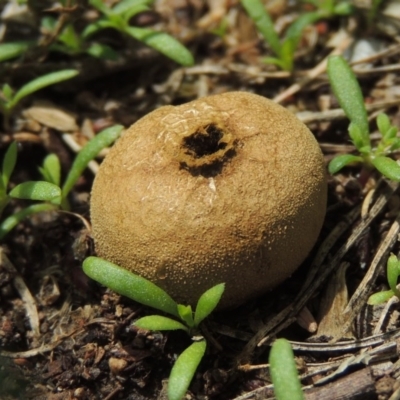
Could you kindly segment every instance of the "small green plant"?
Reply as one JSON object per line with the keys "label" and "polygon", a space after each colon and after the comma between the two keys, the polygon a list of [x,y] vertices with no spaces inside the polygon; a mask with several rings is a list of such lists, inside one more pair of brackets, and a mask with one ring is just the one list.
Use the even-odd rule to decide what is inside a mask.
{"label": "small green plant", "polygon": [[98,58],[109,60],[116,60],[118,57],[118,53],[111,48],[111,47],[101,43],[95,42],[92,43],[88,42],[77,32],[72,23],[68,23],[57,35],[57,19],[46,15],[41,22],[41,30],[45,32],[56,36],[55,42],[50,45],[50,51],[56,51],[74,56],[85,53]]}
{"label": "small green plant", "polygon": [[274,64],[287,71],[293,71],[294,55],[301,37],[302,32],[306,26],[311,24],[320,18],[319,12],[304,13],[288,28],[282,41],[280,40],[278,35],[275,30],[273,22],[264,5],[261,0],[241,0],[241,3],[249,16],[254,22],[258,30],[269,45],[276,57],[268,57],[264,58],[264,62]]}
{"label": "small green plant", "polygon": [[348,2],[341,2],[337,4],[332,0],[327,0],[322,2],[316,1],[309,1],[317,7],[316,11],[302,13],[290,26],[286,31],[283,39],[281,40],[275,30],[273,22],[265,7],[264,3],[260,0],[241,0],[241,3],[249,16],[254,22],[258,30],[269,45],[276,57],[268,57],[264,58],[264,62],[274,64],[287,71],[292,71],[294,66],[294,56],[302,35],[303,30],[308,26],[323,18],[329,18],[335,15],[344,15],[350,13],[351,9]]}
{"label": "small green plant", "polygon": [[115,125],[102,131],[86,144],[76,157],[63,185],[61,187],[60,163],[58,157],[53,154],[48,155],[45,159],[42,167],[39,169],[45,181],[32,181],[24,182],[16,186],[9,192],[7,192],[8,183],[15,166],[17,158],[17,147],[16,143],[11,144],[8,149],[3,160],[3,167],[0,176],[0,214],[8,204],[12,198],[17,199],[24,199],[34,201],[40,201],[41,203],[29,206],[9,216],[0,223],[0,240],[16,226],[20,222],[26,217],[35,213],[61,209],[66,210],[70,209],[67,197],[73,187],[90,161],[104,148],[110,146],[119,136],[123,128],[121,125]]}
{"label": "small green plant", "polygon": [[103,15],[100,19],[87,26],[82,33],[82,37],[85,39],[99,30],[112,28],[140,41],[182,65],[187,66],[193,65],[194,61],[193,57],[189,50],[174,38],[166,33],[147,28],[130,26],[130,19],[137,14],[144,11],[149,10],[148,6],[154,0],[122,0],[112,7],[107,6],[102,0],[91,0],[88,2]]}
{"label": "small green plant", "polygon": [[300,381],[299,379],[294,357],[293,351],[289,342],[286,339],[282,338],[276,340],[273,344],[269,355],[270,373],[274,388],[274,392],[277,400],[303,400],[304,398]]}
{"label": "small green plant", "polygon": [[7,128],[9,122],[9,118],[13,110],[22,99],[31,94],[45,87],[70,79],[78,75],[79,71],[71,69],[69,70],[63,70],[47,74],[37,78],[31,81],[26,84],[16,92],[7,84],[4,84],[0,93],[0,111],[3,115],[4,119],[4,124]]}
{"label": "small green plant", "polygon": [[390,123],[389,117],[383,113],[378,115],[377,120],[377,125],[382,137],[375,147],[372,147],[370,137],[369,122],[361,90],[357,80],[353,72],[345,60],[340,56],[331,56],[328,61],[328,74],[330,83],[334,93],[341,107],[351,122],[348,129],[350,138],[358,151],[360,155],[345,154],[337,156],[330,162],[328,168],[330,173],[333,174],[337,172],[347,165],[354,163],[363,163],[365,167],[370,169],[374,167],[383,175],[394,181],[400,181],[400,165],[394,160],[388,157],[391,153],[400,148],[400,140],[397,136],[398,129]]}
{"label": "small green plant", "polygon": [[191,382],[199,364],[205,353],[207,345],[205,338],[201,335],[200,324],[215,308],[219,302],[223,293],[225,284],[221,283],[213,287],[202,294],[198,301],[195,311],[193,312],[191,306],[178,304],[163,290],[151,282],[101,258],[95,257],[88,257],[83,263],[83,271],[91,278],[116,292],[140,303],[162,311],[175,317],[175,319],[158,315],[146,316],[137,320],[134,325],[139,328],[149,330],[175,330],[182,329],[190,335],[193,342],[177,359],[171,371],[168,384],[168,400],[179,400],[183,398]]}
{"label": "small green plant", "polygon": [[398,279],[400,275],[400,261],[395,254],[391,254],[387,262],[387,278],[390,290],[375,293],[369,297],[368,302],[369,305],[377,305],[383,303],[387,301],[394,296],[398,297],[400,300],[400,292],[397,287]]}
{"label": "small green plant", "polygon": [[[187,48],[169,34],[146,28],[131,26],[129,21],[137,14],[144,11],[150,10],[149,6],[155,0],[122,0],[110,7],[102,0],[90,0],[89,4],[99,11],[102,15],[97,21],[91,22],[80,32],[72,22],[63,21],[63,15],[57,19],[47,16],[41,18],[41,27],[42,33],[54,35],[48,50],[61,52],[73,56],[85,53],[98,58],[115,60],[119,56],[115,50],[105,44],[90,40],[90,36],[100,30],[109,28],[117,30],[151,47],[180,64],[186,66],[194,65],[194,58]],[[23,55],[28,49],[40,48],[41,44],[37,41],[26,40],[0,44],[0,63]],[[66,26],[59,26],[60,21]]]}

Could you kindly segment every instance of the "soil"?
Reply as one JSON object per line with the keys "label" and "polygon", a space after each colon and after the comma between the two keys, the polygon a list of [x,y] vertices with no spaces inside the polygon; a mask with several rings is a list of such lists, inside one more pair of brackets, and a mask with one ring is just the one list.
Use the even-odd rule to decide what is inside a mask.
{"label": "soil", "polygon": [[[253,92],[275,100],[294,112],[311,130],[320,144],[327,163],[337,154],[355,151],[347,132],[348,122],[331,91],[326,73],[326,59],[332,53],[343,54],[350,60],[362,88],[371,122],[372,140],[379,139],[374,118],[380,112],[387,112],[393,125],[400,126],[400,13],[395,1],[384,1],[379,11],[371,15],[369,2],[355,2],[354,11],[348,16],[333,15],[305,28],[296,52],[294,72],[290,74],[262,61],[273,54],[237,1],[157,0],[152,9],[135,16],[131,23],[168,32],[187,46],[195,57],[195,65],[184,68],[153,50],[112,30],[99,33],[97,39],[118,50],[118,61],[106,61],[81,53],[72,55],[51,50],[56,38],[39,30],[39,21],[45,15],[72,22],[80,31],[97,13],[84,2],[69,2],[64,6],[43,2],[28,2],[34,18],[7,19],[4,12],[11,1],[1,3],[3,42],[32,39],[38,43],[20,57],[0,64],[0,81],[16,89],[39,75],[66,68],[77,68],[81,73],[74,79],[39,91],[23,100],[12,114],[9,123],[3,117],[0,140],[1,157],[12,141],[18,141],[18,161],[10,183],[11,188],[22,182],[41,179],[38,169],[47,153],[55,153],[61,159],[63,177],[67,173],[79,148],[105,127],[121,124],[127,127],[142,116],[163,105],[180,104],[202,96],[234,90]],[[400,397],[398,343],[400,336],[399,303],[395,298],[380,306],[367,305],[369,295],[387,288],[385,266],[389,253],[399,254],[399,217],[400,199],[397,184],[384,179],[375,171],[366,171],[356,164],[328,178],[328,210],[319,241],[308,258],[294,275],[275,290],[234,310],[212,314],[202,329],[210,344],[185,398],[235,400],[273,398],[273,392],[267,363],[270,346],[277,336],[291,340],[306,399],[396,399]],[[184,332],[149,332],[135,328],[132,323],[138,318],[154,312],[91,281],[81,271],[82,260],[94,253],[90,232],[89,197],[95,172],[104,154],[78,180],[70,196],[71,212],[50,212],[34,215],[16,226],[1,243],[0,286],[0,399],[166,399],[166,384],[174,360],[192,342]],[[313,6],[277,0],[266,2],[281,37],[292,20]],[[3,219],[22,209],[29,201],[13,200],[4,211]]]}

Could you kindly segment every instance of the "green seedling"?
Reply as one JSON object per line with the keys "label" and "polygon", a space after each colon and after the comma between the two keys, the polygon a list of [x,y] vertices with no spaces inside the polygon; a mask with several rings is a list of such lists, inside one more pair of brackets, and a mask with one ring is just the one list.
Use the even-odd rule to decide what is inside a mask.
{"label": "green seedling", "polygon": [[273,22],[264,5],[261,0],[241,0],[241,3],[249,16],[254,22],[258,30],[269,45],[276,57],[270,57],[264,58],[264,62],[274,64],[287,71],[293,71],[294,55],[301,37],[301,35],[305,27],[320,19],[319,12],[304,13],[288,28],[283,39],[281,41],[275,30]]}
{"label": "green seedling", "polygon": [[86,39],[93,34],[101,30],[111,28],[142,42],[175,61],[184,66],[189,66],[194,64],[194,60],[192,55],[187,48],[171,36],[166,33],[157,31],[147,28],[135,27],[130,25],[130,21],[132,17],[141,12],[149,10],[149,6],[154,0],[122,0],[112,7],[110,7],[101,0],[90,0],[89,3],[103,15],[97,21],[87,26],[82,33],[82,37]]}
{"label": "green seedling", "polygon": [[143,304],[172,315],[174,319],[159,315],[146,316],[137,320],[134,325],[139,328],[147,330],[183,330],[191,336],[193,342],[177,359],[171,371],[168,384],[168,400],[181,400],[186,393],[201,360],[205,353],[207,345],[205,338],[201,334],[200,324],[215,308],[219,302],[224,291],[224,284],[218,284],[202,294],[198,301],[195,311],[189,306],[178,304],[163,290],[151,282],[101,258],[95,257],[88,257],[83,263],[83,270],[89,277],[116,292]]}
{"label": "green seedling", "polygon": [[35,92],[46,87],[72,78],[78,75],[79,71],[71,69],[72,70],[63,70],[47,74],[37,78],[24,85],[23,87],[16,92],[7,84],[4,84],[1,90],[0,97],[0,111],[4,117],[4,124],[7,128],[8,124],[9,118],[13,110],[22,99]]}
{"label": "green seedling", "polygon": [[289,342],[285,339],[281,338],[276,340],[273,344],[269,355],[270,373],[274,388],[274,392],[277,400],[303,400],[304,398],[300,381],[299,379],[294,357],[293,351]]}
{"label": "green seedling", "polygon": [[339,171],[344,167],[350,164],[357,163],[363,163],[366,168],[371,169],[375,167],[382,175],[394,181],[400,181],[400,165],[388,156],[392,153],[400,148],[400,140],[397,136],[398,129],[390,123],[389,117],[383,113],[378,115],[377,120],[377,125],[382,137],[375,147],[372,146],[370,138],[369,122],[360,86],[353,72],[345,60],[340,56],[331,56],[328,60],[328,74],[330,83],[333,91],[341,107],[351,122],[348,129],[350,138],[358,151],[359,155],[347,154],[340,155],[331,160],[328,167],[330,173],[333,174]]}
{"label": "green seedling", "polygon": [[[73,25],[69,22],[56,36],[55,43],[51,43],[49,50],[61,52],[73,56],[85,53],[95,57],[107,60],[116,60],[118,57],[118,53],[114,51],[111,47],[101,43],[90,43],[83,39],[83,38],[75,29]],[[57,27],[57,19],[47,16],[42,19],[41,24],[42,31],[46,31],[50,34],[55,34]]]}
{"label": "green seedling", "polygon": [[0,223],[0,240],[20,222],[26,217],[35,213],[40,212],[54,210],[69,210],[68,195],[90,161],[95,158],[102,149],[111,145],[119,136],[123,128],[121,125],[116,125],[102,131],[87,143],[84,147],[78,154],[74,161],[70,170],[62,186],[61,184],[60,163],[58,157],[53,154],[48,155],[39,169],[45,181],[30,181],[19,184],[7,193],[8,182],[15,165],[17,156],[17,148],[14,142],[7,151],[3,161],[3,166],[0,183],[0,211],[2,211],[12,198],[17,199],[22,199],[42,202],[39,204],[35,204],[25,208],[18,212],[11,215]]}
{"label": "green seedling", "polygon": [[369,305],[377,305],[383,303],[387,301],[394,296],[400,299],[400,292],[397,287],[398,279],[400,275],[400,261],[395,254],[391,254],[387,262],[387,278],[390,290],[375,293],[369,297],[368,302]]}

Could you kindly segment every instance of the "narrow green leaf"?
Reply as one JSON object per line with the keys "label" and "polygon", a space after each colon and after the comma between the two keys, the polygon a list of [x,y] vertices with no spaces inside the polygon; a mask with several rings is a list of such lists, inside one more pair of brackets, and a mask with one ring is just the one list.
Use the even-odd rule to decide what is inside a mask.
{"label": "narrow green leaf", "polygon": [[270,372],[274,388],[274,392],[277,400],[303,400],[304,398],[300,381],[298,375],[293,352],[290,344],[287,340],[282,338],[275,341],[272,346],[269,357],[270,368]]}
{"label": "narrow green leaf", "polygon": [[5,83],[2,88],[2,94],[4,98],[8,101],[11,100],[14,92],[12,88],[6,83]]}
{"label": "narrow green leaf", "polygon": [[87,257],[83,263],[83,269],[86,275],[105,286],[118,293],[134,300],[142,304],[146,305],[173,315],[179,318],[179,314],[177,310],[177,304],[165,291],[146,279],[132,273],[123,268],[112,263],[97,257]]}
{"label": "narrow green leaf", "polygon": [[349,135],[352,140],[353,144],[355,145],[358,150],[366,146],[369,146],[369,143],[364,143],[364,137],[359,126],[352,122],[351,122],[348,128]]}
{"label": "narrow green leaf", "polygon": [[196,327],[215,309],[219,302],[225,289],[225,283],[220,284],[216,285],[205,292],[201,296],[198,301],[195,312],[194,323]]}
{"label": "narrow green leaf", "polygon": [[122,15],[124,19],[128,20],[135,15],[140,12],[149,10],[149,5],[155,0],[123,0],[118,3],[112,8],[113,13],[120,15]]}
{"label": "narrow green leaf", "polygon": [[352,163],[359,162],[363,162],[363,161],[362,157],[348,154],[344,154],[334,157],[330,162],[328,168],[330,174],[334,174],[341,170],[344,167]]}
{"label": "narrow green leaf", "polygon": [[286,64],[280,59],[273,57],[265,57],[261,59],[263,60],[262,61],[267,64],[271,64],[276,65],[282,69],[285,70]]}
{"label": "narrow green leaf", "polygon": [[334,11],[333,11],[335,15],[346,16],[352,14],[353,10],[353,7],[351,3],[347,1],[344,1],[339,3],[334,7]]}
{"label": "narrow green leaf", "polygon": [[241,4],[249,16],[253,21],[256,26],[258,31],[261,33],[265,40],[269,45],[274,53],[280,58],[281,52],[281,44],[278,36],[275,30],[274,24],[263,3],[259,0],[241,0]]}
{"label": "narrow green leaf", "polygon": [[400,147],[400,138],[392,138],[394,139],[390,139],[390,151],[394,151],[399,149]]}
{"label": "narrow green leaf", "polygon": [[33,80],[25,85],[16,93],[11,102],[7,104],[7,108],[10,109],[14,108],[17,103],[22,99],[27,96],[43,88],[72,78],[78,75],[79,71],[71,69],[72,70],[63,70],[47,74]]}
{"label": "narrow green leaf", "polygon": [[398,277],[399,279],[400,262],[396,256],[397,255],[391,254],[387,262],[387,278],[389,286],[392,291],[396,296],[400,298],[400,291],[397,289]]}
{"label": "narrow green leaf", "polygon": [[55,185],[60,186],[61,176],[61,168],[59,159],[56,154],[50,154],[46,156],[43,162],[43,167],[39,169],[45,181],[49,182]]}
{"label": "narrow green leaf", "polygon": [[171,371],[168,383],[168,400],[181,400],[185,395],[196,371],[206,351],[206,342],[202,340],[203,341],[195,342],[184,351],[177,359]]}
{"label": "narrow green leaf", "polygon": [[86,27],[81,34],[82,38],[86,39],[89,36],[103,29],[111,28],[119,30],[119,26],[114,21],[103,19],[101,19],[97,21],[86,26]]}
{"label": "narrow green leaf", "polygon": [[383,175],[391,180],[396,181],[400,181],[400,165],[395,161],[394,160],[384,156],[379,156],[372,159],[372,163],[379,172]]}
{"label": "narrow green leaf", "polygon": [[294,43],[292,39],[288,39],[282,42],[280,58],[284,70],[287,71],[292,71],[293,69],[294,57]]}
{"label": "narrow green leaf", "polygon": [[101,150],[109,146],[120,136],[123,126],[119,125],[115,125],[105,129],[98,134],[86,144],[78,154],[73,163],[62,188],[62,197],[66,199],[66,197],[89,163],[92,160],[98,155]]}
{"label": "narrow green leaf", "polygon": [[34,45],[35,41],[19,41],[21,42],[16,42],[6,43],[0,44],[0,62],[2,62],[10,59],[15,58],[25,53],[30,47]]}
{"label": "narrow green leaf", "polygon": [[170,318],[165,317],[156,315],[151,316],[147,316],[139,319],[135,321],[133,325],[139,328],[153,331],[176,330],[181,329],[188,332],[188,328],[186,326],[179,322]]}
{"label": "narrow green leaf", "polygon": [[305,28],[320,19],[320,16],[318,12],[308,12],[300,15],[289,27],[286,32],[285,36],[285,40],[289,38],[292,42],[292,51],[295,51],[302,36],[302,33]]}
{"label": "narrow green leaf", "polygon": [[358,149],[359,152],[363,155],[370,155],[372,150],[371,147],[372,146],[367,145],[369,146],[364,146]]}
{"label": "narrow green leaf", "polygon": [[394,126],[391,126],[386,132],[383,137],[383,141],[386,143],[388,141],[392,139],[396,139],[397,134],[398,132],[398,128]]}
{"label": "narrow green leaf", "polygon": [[176,62],[184,66],[190,66],[194,64],[194,58],[188,49],[173,37],[163,32],[158,32],[148,28],[128,27],[124,30],[134,38],[153,48]]}
{"label": "narrow green leaf", "polygon": [[27,181],[16,186],[9,194],[10,197],[14,198],[34,200],[43,201],[52,201],[58,198],[61,198],[61,189],[56,185],[49,182],[41,181]]}
{"label": "narrow green leaf", "polygon": [[18,143],[15,142],[11,143],[7,150],[3,160],[2,177],[2,181],[4,189],[6,189],[8,185],[11,175],[15,167],[17,158],[17,144]]}
{"label": "narrow green leaf", "polygon": [[328,74],[331,87],[340,105],[351,122],[352,122],[360,128],[364,144],[370,144],[368,119],[363,97],[361,90],[355,75],[343,57],[339,56],[330,56],[328,60]]}
{"label": "narrow green leaf", "polygon": [[89,4],[91,5],[99,11],[108,16],[112,14],[113,14],[112,10],[108,7],[107,6],[103,0],[89,0]]}
{"label": "narrow green leaf", "polygon": [[45,203],[35,204],[25,208],[22,210],[13,214],[0,223],[0,240],[2,240],[7,233],[8,233],[18,224],[25,218],[36,213],[48,211],[53,211],[57,209],[57,206],[51,204]]}
{"label": "narrow green leaf", "polygon": [[191,306],[189,305],[186,306],[181,304],[178,304],[178,312],[182,321],[184,321],[190,328],[194,327],[193,312]]}
{"label": "narrow green leaf", "polygon": [[387,301],[392,297],[395,295],[392,290],[388,290],[388,291],[377,292],[377,293],[371,295],[368,300],[367,303],[367,304],[372,305],[378,305],[383,303]]}
{"label": "narrow green leaf", "polygon": [[377,117],[376,121],[377,123],[378,128],[383,137],[384,136],[391,126],[390,120],[386,113],[380,113]]}

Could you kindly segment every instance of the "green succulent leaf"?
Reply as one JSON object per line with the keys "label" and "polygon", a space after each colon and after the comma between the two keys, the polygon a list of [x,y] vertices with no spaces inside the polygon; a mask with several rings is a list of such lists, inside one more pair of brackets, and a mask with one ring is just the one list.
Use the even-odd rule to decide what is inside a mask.
{"label": "green succulent leaf", "polygon": [[225,289],[225,283],[220,284],[216,285],[205,292],[201,296],[198,301],[195,312],[194,323],[196,327],[215,309],[219,302]]}
{"label": "green succulent leaf", "polygon": [[194,327],[193,313],[192,309],[190,305],[184,306],[186,305],[179,304],[178,306],[178,310],[180,317],[190,328]]}
{"label": "green succulent leaf", "polygon": [[56,72],[50,73],[42,76],[31,81],[25,85],[18,91],[16,93],[11,101],[7,105],[7,109],[11,109],[15,107],[18,102],[25,97],[45,87],[67,80],[72,78],[78,75],[79,71],[71,69],[69,70],[63,70]]}
{"label": "green succulent leaf", "polygon": [[389,290],[387,291],[378,292],[370,296],[367,302],[367,304],[372,305],[378,305],[383,303],[387,301],[396,294],[391,290]]}
{"label": "green succulent leaf", "polygon": [[185,395],[196,371],[206,351],[206,342],[203,340],[198,342],[195,342],[184,351],[177,359],[173,367],[169,378],[167,391],[169,400],[181,400]]}
{"label": "green succulent leaf", "polygon": [[292,349],[290,344],[287,340],[282,338],[275,341],[272,346],[269,357],[270,368],[270,372],[274,388],[274,392],[277,400],[304,400],[301,384],[299,379]]}
{"label": "green succulent leaf", "polygon": [[289,27],[286,32],[285,40],[290,39],[292,43],[292,55],[297,47],[299,42],[302,37],[302,32],[306,27],[311,25],[321,18],[318,12],[308,12],[300,15]]}
{"label": "green succulent leaf", "polygon": [[122,15],[125,20],[128,20],[135,15],[141,12],[149,10],[149,6],[154,0],[123,0],[116,4],[112,9],[113,13],[120,15]]}
{"label": "green succulent leaf", "polygon": [[385,143],[392,139],[396,139],[397,134],[398,132],[398,128],[394,126],[390,127],[389,128],[386,132],[383,137],[383,140]]}
{"label": "green succulent leaf", "polygon": [[280,58],[281,52],[281,44],[278,36],[275,30],[273,21],[267,11],[264,4],[259,0],[241,0],[241,4],[246,12],[256,25],[257,29],[261,34],[269,45],[274,53]]}
{"label": "green succulent leaf", "polygon": [[89,4],[91,5],[99,11],[108,16],[112,14],[113,13],[112,9],[111,9],[105,5],[103,0],[89,0]]}
{"label": "green succulent leaf", "polygon": [[12,98],[14,92],[12,88],[6,83],[5,83],[2,88],[2,94],[6,101],[10,101]]}
{"label": "green succulent leaf", "polygon": [[328,168],[330,174],[334,174],[341,170],[344,167],[352,163],[359,162],[363,162],[363,161],[362,157],[349,154],[344,154],[334,157],[330,162]]}
{"label": "green succulent leaf", "polygon": [[389,285],[390,288],[395,295],[400,298],[400,292],[397,288],[398,279],[400,274],[400,262],[396,255],[392,254],[391,254],[388,260],[387,265],[387,277]]}
{"label": "green succulent leaf", "polygon": [[395,161],[394,160],[384,156],[378,156],[372,159],[372,163],[377,170],[383,175],[391,180],[396,181],[400,181],[400,165]]}
{"label": "green succulent leaf", "polygon": [[338,3],[334,8],[334,14],[343,16],[350,15],[353,11],[353,7],[351,3],[347,1],[345,1]]}
{"label": "green succulent leaf", "polygon": [[353,124],[359,127],[364,145],[370,145],[369,126],[367,114],[362,93],[355,75],[343,57],[339,56],[330,56],[328,60],[328,73],[330,84],[337,99],[342,109]]}
{"label": "green succulent leaf", "polygon": [[111,28],[119,30],[119,26],[115,21],[103,19],[100,19],[95,22],[88,25],[87,26],[83,31],[81,35],[83,36],[81,37],[85,39],[89,36],[103,29]]}
{"label": "green succulent leaf", "polygon": [[153,331],[178,330],[181,329],[188,332],[188,328],[186,326],[179,322],[170,318],[156,315],[151,315],[153,316],[148,316],[141,318],[134,322],[134,326],[143,329]]}
{"label": "green succulent leaf", "polygon": [[393,151],[398,150],[400,147],[400,138],[394,138],[389,141],[390,145],[390,150]]}
{"label": "green succulent leaf", "polygon": [[0,44],[0,62],[6,61],[19,56],[25,53],[35,42],[33,41],[18,41],[20,42],[16,42],[6,43]]}
{"label": "green succulent leaf", "polygon": [[364,147],[369,145],[368,143],[364,143],[364,139],[363,135],[359,126],[353,123],[350,123],[348,130],[349,131],[349,135],[352,140],[354,145],[355,145],[358,150]]}
{"label": "green succulent leaf", "polygon": [[44,180],[60,187],[61,173],[61,168],[59,159],[56,154],[50,154],[46,156],[43,162],[43,167],[40,167],[39,170],[41,173]]}
{"label": "green succulent leaf", "polygon": [[378,128],[382,135],[384,136],[389,129],[390,129],[391,125],[389,117],[385,113],[381,113],[377,116],[377,120],[376,118]]}
{"label": "green succulent leaf", "polygon": [[114,125],[114,126],[107,128],[99,133],[84,146],[75,159],[69,172],[62,188],[62,195],[64,199],[73,187],[91,160],[93,160],[99,153],[103,149],[110,146],[120,135],[124,127],[120,125]]}
{"label": "green succulent leaf", "polygon": [[179,314],[177,308],[177,304],[165,291],[146,279],[132,273],[123,268],[112,263],[97,257],[87,257],[83,263],[83,270],[89,277],[116,292],[143,304],[173,315],[179,318]]}
{"label": "green succulent leaf", "polygon": [[11,143],[7,150],[3,160],[2,172],[1,176],[2,178],[2,182],[4,189],[6,189],[8,185],[11,175],[15,167],[17,159],[17,144],[18,143],[15,142]]}
{"label": "green succulent leaf", "polygon": [[9,196],[13,198],[25,199],[43,201],[47,201],[52,202],[61,199],[61,189],[56,185],[52,183],[43,181],[27,181],[16,186],[14,189],[10,191]]}
{"label": "green succulent leaf", "polygon": [[184,66],[190,66],[194,64],[194,59],[189,50],[174,38],[166,33],[152,30],[147,28],[128,27],[124,30],[134,38],[144,43],[178,63]]}
{"label": "green succulent leaf", "polygon": [[280,59],[275,57],[263,57],[262,60],[265,64],[271,64],[276,65],[280,68],[284,70],[286,70],[286,63]]}

